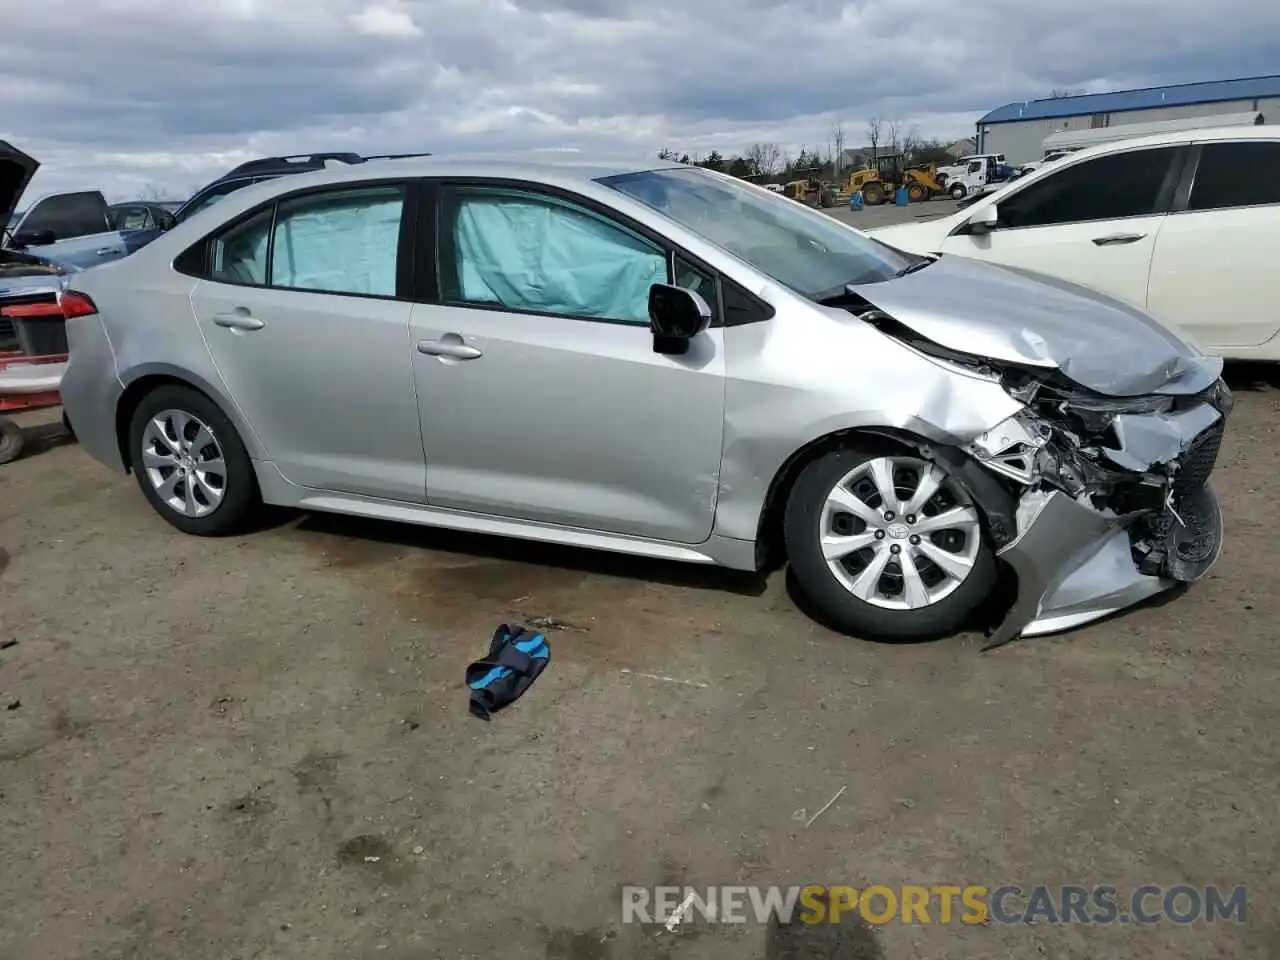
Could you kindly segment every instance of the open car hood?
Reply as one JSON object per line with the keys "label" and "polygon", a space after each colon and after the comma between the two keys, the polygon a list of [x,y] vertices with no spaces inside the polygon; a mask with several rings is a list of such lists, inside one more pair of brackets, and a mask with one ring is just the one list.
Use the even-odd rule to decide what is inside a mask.
{"label": "open car hood", "polygon": [[7,228],[10,220],[25,189],[40,166],[38,161],[14,147],[6,141],[0,140],[0,228]]}
{"label": "open car hood", "polygon": [[1033,272],[960,257],[942,256],[935,262],[901,278],[877,283],[851,285],[848,290],[912,331],[952,351],[1023,366],[1057,370],[1082,387],[1112,396],[1139,396],[1153,393],[1192,394],[1207,388],[1221,375],[1222,363],[1133,306],[1089,288]]}

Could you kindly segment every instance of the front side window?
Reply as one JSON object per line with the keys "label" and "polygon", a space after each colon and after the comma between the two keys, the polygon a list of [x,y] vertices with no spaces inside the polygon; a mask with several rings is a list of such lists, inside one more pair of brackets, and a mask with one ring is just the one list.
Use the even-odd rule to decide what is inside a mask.
{"label": "front side window", "polygon": [[1111,154],[1059,169],[1008,196],[998,204],[999,226],[1009,228],[1047,226],[1156,214],[1162,188],[1179,147],[1173,146]]}
{"label": "front side window", "polygon": [[1203,145],[1187,209],[1196,211],[1258,205],[1280,204],[1280,179],[1276,173],[1280,166],[1280,142],[1270,141],[1213,143]]}
{"label": "front side window", "polygon": [[649,287],[668,280],[667,254],[660,246],[597,214],[554,197],[526,191],[480,187],[448,189],[443,211],[441,282],[445,301],[647,325]]}
{"label": "front side window", "polygon": [[825,214],[790,199],[701,168],[684,168],[647,171],[604,178],[600,182],[647,206],[686,229],[701,236],[759,271],[806,297],[821,299],[851,283],[869,283],[890,279],[917,260],[846,227]]}
{"label": "front side window", "polygon": [[270,281],[271,286],[306,290],[394,297],[396,289],[400,227],[404,204],[404,187],[396,185],[321,193],[279,202],[271,260]]}

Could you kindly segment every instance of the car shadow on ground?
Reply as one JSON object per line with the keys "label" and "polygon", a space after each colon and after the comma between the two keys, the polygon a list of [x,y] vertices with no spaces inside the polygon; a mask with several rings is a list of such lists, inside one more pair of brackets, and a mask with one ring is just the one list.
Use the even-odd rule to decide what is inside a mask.
{"label": "car shadow on ground", "polygon": [[[767,573],[752,573],[699,564],[668,561],[568,546],[333,514],[303,514],[291,527],[302,532],[424,550],[445,552],[484,560],[531,564],[681,587],[759,597],[767,588]],[[288,522],[292,518],[280,516],[280,523]]]}
{"label": "car shadow on ground", "polygon": [[1271,363],[1256,361],[1229,361],[1225,366],[1223,377],[1233,391],[1265,391],[1280,388],[1280,363]]}
{"label": "car shadow on ground", "polygon": [[32,425],[18,425],[24,440],[20,459],[26,459],[52,449],[74,443],[74,438],[65,428],[61,422],[52,422]]}

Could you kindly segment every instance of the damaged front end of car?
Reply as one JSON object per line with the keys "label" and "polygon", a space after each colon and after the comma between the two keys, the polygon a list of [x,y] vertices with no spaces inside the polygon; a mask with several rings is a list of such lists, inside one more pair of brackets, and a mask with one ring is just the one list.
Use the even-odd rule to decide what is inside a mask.
{"label": "damaged front end of car", "polygon": [[[1219,502],[1207,481],[1216,464],[1233,398],[1220,376],[1222,361],[1192,353],[1170,359],[1168,384],[1149,393],[1127,395],[1082,385],[1063,371],[1070,364],[1052,362],[1050,348],[1033,364],[1008,355],[997,360],[941,344],[868,303],[850,312],[902,344],[963,375],[998,382],[1023,408],[991,429],[956,446],[933,445],[923,451],[966,484],[984,513],[997,556],[1016,575],[1016,595],[1000,623],[991,628],[986,650],[1018,638],[1058,632],[1113,614],[1162,592],[1204,577],[1221,554],[1223,525]],[[1017,336],[1040,338],[1024,329]],[[1149,363],[1141,378],[1150,381]]]}
{"label": "damaged front end of car", "polygon": [[998,646],[1016,638],[1059,631],[1109,615],[1181,583],[1195,582],[1206,574],[1221,554],[1223,514],[1208,479],[1216,464],[1232,399],[1221,379],[1199,394],[1119,398],[1102,396],[1065,381],[1061,376],[1006,369],[997,373],[1012,393],[1027,404],[1025,409],[967,445],[963,451],[985,469],[1000,476],[1016,498],[1013,535],[996,550],[1017,575],[1017,597],[987,646]]}

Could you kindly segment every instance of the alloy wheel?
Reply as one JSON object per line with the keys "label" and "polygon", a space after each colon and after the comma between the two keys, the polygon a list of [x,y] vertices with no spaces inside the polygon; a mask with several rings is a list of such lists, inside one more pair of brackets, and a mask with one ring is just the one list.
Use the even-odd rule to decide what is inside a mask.
{"label": "alloy wheel", "polygon": [[221,504],[226,492],[226,466],[223,451],[212,429],[200,419],[188,412],[176,409],[165,409],[148,420],[142,434],[141,464],[157,495],[169,508],[184,517],[197,518],[209,515]]}

